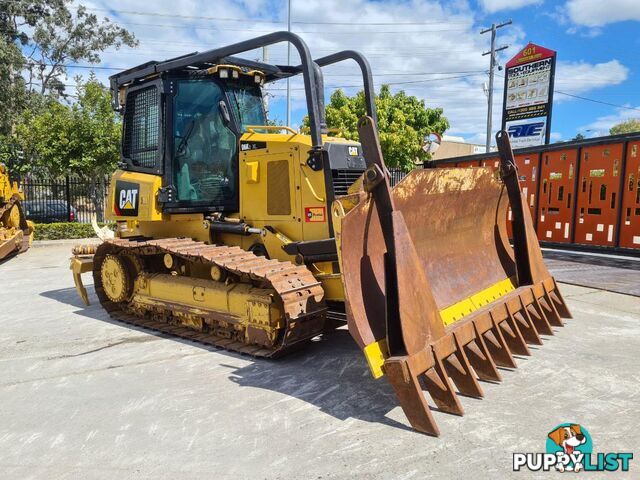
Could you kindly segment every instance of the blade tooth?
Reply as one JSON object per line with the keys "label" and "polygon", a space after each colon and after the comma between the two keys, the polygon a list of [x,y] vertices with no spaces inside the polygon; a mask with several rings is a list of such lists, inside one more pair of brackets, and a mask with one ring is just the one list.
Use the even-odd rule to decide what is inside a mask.
{"label": "blade tooth", "polygon": [[519,328],[515,320],[509,312],[508,317],[499,324],[504,334],[505,333],[504,337],[507,342],[512,353],[517,355],[530,356],[531,354]]}
{"label": "blade tooth", "polygon": [[451,378],[453,378],[452,371],[456,375],[463,375],[466,373],[464,368],[461,363],[455,354],[452,354],[443,361],[447,372]]}
{"label": "blade tooth", "polygon": [[557,285],[554,278],[554,287],[549,293],[554,303],[556,304],[558,312],[562,318],[573,318],[559,289]]}
{"label": "blade tooth", "polygon": [[556,304],[553,300],[551,296],[553,289],[549,289],[546,285],[542,284],[545,292],[545,298],[549,305],[553,313],[553,315],[561,326],[565,325],[558,310],[556,307]]}
{"label": "blade tooth", "polygon": [[482,390],[467,358],[463,348],[454,332],[454,338],[456,346],[456,350],[444,361],[445,370],[456,386],[459,392],[465,395],[480,398],[484,395]]}
{"label": "blade tooth", "polygon": [[541,313],[537,307],[535,300],[534,303],[527,305],[526,310],[533,322],[537,327],[538,331],[542,334],[549,335],[554,335],[553,331],[545,316]]}
{"label": "blade tooth", "polygon": [[564,325],[560,317],[553,304],[549,299],[548,295],[546,293],[543,297],[538,300],[543,309],[545,315],[552,326],[557,326],[559,327]]}
{"label": "blade tooth", "polygon": [[528,314],[526,308],[522,308],[521,310],[514,313],[513,315],[516,320],[517,321],[524,339],[527,343],[535,345],[542,345],[543,343],[534,324]]}
{"label": "blade tooth", "polygon": [[424,397],[419,381],[418,376],[421,372],[412,371],[411,364],[407,361],[407,357],[389,357],[384,364],[384,371],[390,383],[407,418],[414,429],[423,433],[434,436],[439,436],[439,429]]}
{"label": "blade tooth", "polygon": [[434,367],[427,370],[422,377],[425,386],[438,408],[443,411],[449,413],[462,416],[464,411],[449,379],[442,361],[436,357]]}
{"label": "blade tooth", "polygon": [[485,344],[484,339],[479,333],[477,327],[474,322],[474,327],[476,339],[464,346],[467,357],[480,380],[499,382],[502,380],[501,376]]}
{"label": "blade tooth", "polygon": [[501,333],[500,329],[494,324],[493,327],[482,334],[489,352],[494,362],[498,366],[509,368],[517,368],[517,366],[509,348]]}
{"label": "blade tooth", "polygon": [[502,346],[500,342],[497,338],[492,330],[489,330],[483,334],[483,337],[487,346],[489,349],[496,348],[501,348]]}

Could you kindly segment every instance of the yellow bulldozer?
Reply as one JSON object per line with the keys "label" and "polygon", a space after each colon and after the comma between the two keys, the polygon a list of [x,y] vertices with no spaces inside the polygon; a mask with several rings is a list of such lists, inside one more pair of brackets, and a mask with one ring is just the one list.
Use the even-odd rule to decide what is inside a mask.
{"label": "yellow bulldozer", "polygon": [[[357,52],[345,51],[313,60],[303,39],[290,32],[277,32],[232,45],[161,62],[152,61],[110,77],[114,106],[123,116],[122,158],[109,189],[107,217],[116,223],[115,235],[99,232],[104,241],[96,247],[76,248],[71,264],[78,292],[89,302],[80,274],[91,271],[99,301],[113,319],[257,357],[276,357],[303,347],[309,340],[345,323],[363,353],[374,378],[387,376],[411,425],[418,431],[437,436],[439,432],[422,391],[427,390],[440,410],[459,415],[463,412],[456,392],[480,398],[483,394],[479,381],[501,381],[499,367],[516,367],[514,355],[530,355],[529,344],[537,344],[570,314],[555,282],[544,265],[528,209],[521,196],[515,164],[507,136],[499,133],[500,169],[417,169],[392,188],[379,145],[372,75],[367,60]],[[356,62],[362,73],[367,113],[358,123],[360,143],[328,135],[324,114],[322,67],[347,60]],[[264,107],[262,85],[296,75],[302,75],[310,126],[308,136],[285,126],[269,126]],[[299,66],[280,66],[242,59],[235,55],[279,42],[291,42],[302,59]],[[506,227],[508,208],[512,219],[512,245]]]}
{"label": "yellow bulldozer", "polygon": [[27,220],[23,209],[21,203],[24,199],[24,195],[17,182],[10,182],[9,173],[6,165],[0,163],[0,262],[16,254],[21,253],[27,250],[31,244],[33,235],[33,223]]}

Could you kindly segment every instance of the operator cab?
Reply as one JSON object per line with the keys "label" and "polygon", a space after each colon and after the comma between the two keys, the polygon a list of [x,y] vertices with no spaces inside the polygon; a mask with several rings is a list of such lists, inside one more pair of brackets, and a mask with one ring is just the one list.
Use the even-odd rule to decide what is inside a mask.
{"label": "operator cab", "polygon": [[[134,88],[126,94],[123,157],[131,167],[156,168],[158,161],[158,151],[165,150],[164,155],[171,168],[165,169],[171,178],[167,178],[174,189],[174,200],[182,208],[213,208],[218,211],[232,211],[238,209],[238,150],[239,140],[247,125],[266,125],[267,118],[263,103],[261,86],[265,77],[260,71],[252,70],[248,73],[234,65],[218,65],[207,70],[206,75],[199,71],[165,75],[161,85],[167,94],[163,103],[158,100],[158,81],[140,88]],[[159,143],[159,129],[163,123],[168,134],[162,149]],[[159,108],[165,109],[164,122],[159,117]]]}
{"label": "operator cab", "polygon": [[[295,133],[288,127],[269,127],[263,101],[262,85],[301,74],[304,81],[309,125],[310,148],[302,162],[315,172],[324,172],[326,195],[317,194],[316,198],[323,198],[327,209],[336,195],[347,193],[345,188],[358,178],[366,167],[360,146],[354,142],[334,142],[322,137],[327,133],[324,117],[324,98],[321,67],[349,59],[354,60],[360,65],[364,78],[367,113],[375,119],[371,75],[367,61],[358,52],[346,51],[316,60],[311,59],[305,45],[298,37],[287,32],[276,33],[216,50],[190,54],[161,62],[152,61],[112,76],[111,87],[114,97],[114,107],[122,112],[124,117],[121,170],[158,175],[163,179],[156,199],[165,213],[218,213],[223,215],[240,212],[239,173],[241,136],[262,127],[263,134],[271,134],[283,129]],[[280,41],[291,41],[298,50],[303,63],[296,67],[272,65],[228,56]]]}

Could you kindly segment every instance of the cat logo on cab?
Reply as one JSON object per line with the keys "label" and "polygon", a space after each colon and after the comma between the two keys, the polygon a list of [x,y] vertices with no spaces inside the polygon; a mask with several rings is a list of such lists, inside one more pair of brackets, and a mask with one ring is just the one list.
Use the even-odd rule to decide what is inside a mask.
{"label": "cat logo on cab", "polygon": [[115,193],[114,211],[117,216],[138,216],[139,194],[139,184],[119,180],[116,182]]}

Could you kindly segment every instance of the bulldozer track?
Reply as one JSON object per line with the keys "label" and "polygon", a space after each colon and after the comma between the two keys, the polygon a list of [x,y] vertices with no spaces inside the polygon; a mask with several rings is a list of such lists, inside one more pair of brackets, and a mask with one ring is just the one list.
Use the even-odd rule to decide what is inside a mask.
{"label": "bulldozer track", "polygon": [[[258,357],[277,357],[293,349],[321,333],[324,328],[327,308],[322,300],[324,293],[321,285],[306,267],[258,256],[239,247],[218,246],[181,238],[168,238],[156,240],[137,240],[117,239],[107,240],[96,249],[93,265],[93,275],[96,292],[100,302],[112,318],[118,321],[222,349]],[[218,267],[234,275],[272,288],[282,301],[286,326],[282,330],[275,345],[270,348],[261,345],[245,343],[236,339],[219,336],[211,332],[200,331],[175,323],[171,311],[164,311],[162,315],[148,313],[143,317],[137,316],[127,309],[127,302],[115,303],[109,300],[103,288],[100,268],[106,255],[114,253],[131,253],[142,257],[169,253],[188,262],[195,262]]]}

